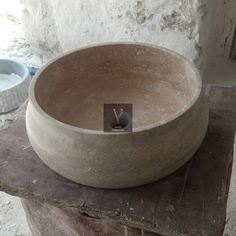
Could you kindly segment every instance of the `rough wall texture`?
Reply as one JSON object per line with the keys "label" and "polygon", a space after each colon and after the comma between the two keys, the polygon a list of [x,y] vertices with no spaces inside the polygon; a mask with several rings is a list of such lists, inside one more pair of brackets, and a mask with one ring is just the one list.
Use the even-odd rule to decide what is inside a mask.
{"label": "rough wall texture", "polygon": [[45,59],[51,58],[57,54],[62,51],[60,44],[57,38],[57,33],[55,25],[55,20],[52,14],[52,6],[49,0],[39,0],[41,1],[33,0],[20,0],[23,5],[25,6],[23,12],[23,17],[24,32],[27,39],[30,43],[34,52],[40,55]]}
{"label": "rough wall texture", "polygon": [[[212,3],[215,0],[161,0],[157,1],[153,0],[132,0],[128,1],[124,0],[89,0],[85,1],[79,0],[21,0],[25,7],[23,16],[26,35],[32,46],[35,52],[42,54],[46,60],[60,52],[83,46],[90,44],[115,41],[124,41],[145,42],[158,45],[172,49],[187,57],[197,65],[200,66],[204,57],[204,53],[208,36],[205,32],[211,22]],[[199,35],[200,31],[202,34],[201,38]]]}

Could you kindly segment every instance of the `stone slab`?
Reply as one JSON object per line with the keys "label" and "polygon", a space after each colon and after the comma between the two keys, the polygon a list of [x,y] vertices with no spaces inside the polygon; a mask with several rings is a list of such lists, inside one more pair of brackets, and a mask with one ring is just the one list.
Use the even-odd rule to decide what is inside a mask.
{"label": "stone slab", "polygon": [[0,190],[24,198],[48,203],[62,209],[97,219],[109,219],[133,227],[147,230],[164,235],[206,235],[210,236],[221,235],[225,224],[226,206],[229,184],[231,175],[233,146],[236,123],[236,88],[227,88],[211,86],[206,86],[206,92],[210,105],[210,119],[208,131],[205,139],[199,150],[187,164],[171,175],[157,182],[140,187],[121,190],[109,190],[92,188],[75,183],[60,176],[47,167],[37,156],[30,146],[25,129],[24,119],[20,119],[11,127],[0,131]]}

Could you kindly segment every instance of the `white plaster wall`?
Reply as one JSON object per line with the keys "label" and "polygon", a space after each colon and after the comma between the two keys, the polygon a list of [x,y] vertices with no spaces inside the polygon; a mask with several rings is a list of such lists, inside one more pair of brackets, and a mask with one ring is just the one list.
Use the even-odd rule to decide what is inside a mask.
{"label": "white plaster wall", "polygon": [[172,49],[185,56],[199,66],[202,64],[207,38],[206,34],[202,37],[198,36],[200,32],[205,30],[204,25],[209,27],[211,16],[211,5],[214,0],[131,0],[73,0],[21,0],[24,6],[23,20],[25,28],[25,33],[35,52],[43,55],[44,59],[47,60],[59,53],[72,49],[91,44],[115,41],[130,41],[151,43]]}
{"label": "white plaster wall", "polygon": [[61,52],[60,44],[57,38],[57,34],[56,30],[54,17],[52,13],[52,6],[50,0],[20,0],[24,7],[23,9],[22,20],[25,35],[31,46],[33,51],[37,54],[43,57],[44,61],[49,59]]}

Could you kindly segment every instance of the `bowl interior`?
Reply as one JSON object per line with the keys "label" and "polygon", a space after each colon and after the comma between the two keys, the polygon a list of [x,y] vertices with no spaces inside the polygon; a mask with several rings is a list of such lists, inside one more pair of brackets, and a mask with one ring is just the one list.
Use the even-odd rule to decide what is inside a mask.
{"label": "bowl interior", "polygon": [[95,130],[103,130],[103,105],[108,103],[131,103],[133,106],[133,129],[140,128],[154,124],[164,122],[175,117],[185,109],[189,107],[198,94],[200,89],[200,80],[198,74],[192,65],[180,56],[167,50],[161,48],[142,45],[124,44],[112,44],[110,45],[103,45],[82,49],[62,56],[45,67],[38,76],[33,88],[36,101],[44,112],[56,119],[64,123],[86,129]]}

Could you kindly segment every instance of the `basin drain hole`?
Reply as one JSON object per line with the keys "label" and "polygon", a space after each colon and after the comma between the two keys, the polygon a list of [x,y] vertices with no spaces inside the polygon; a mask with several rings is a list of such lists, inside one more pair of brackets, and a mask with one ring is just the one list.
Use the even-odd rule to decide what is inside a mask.
{"label": "basin drain hole", "polygon": [[112,128],[113,129],[118,130],[123,129],[128,126],[129,122],[127,121],[129,120],[123,117],[120,117],[119,122],[119,124],[116,119],[113,119],[110,124]]}

